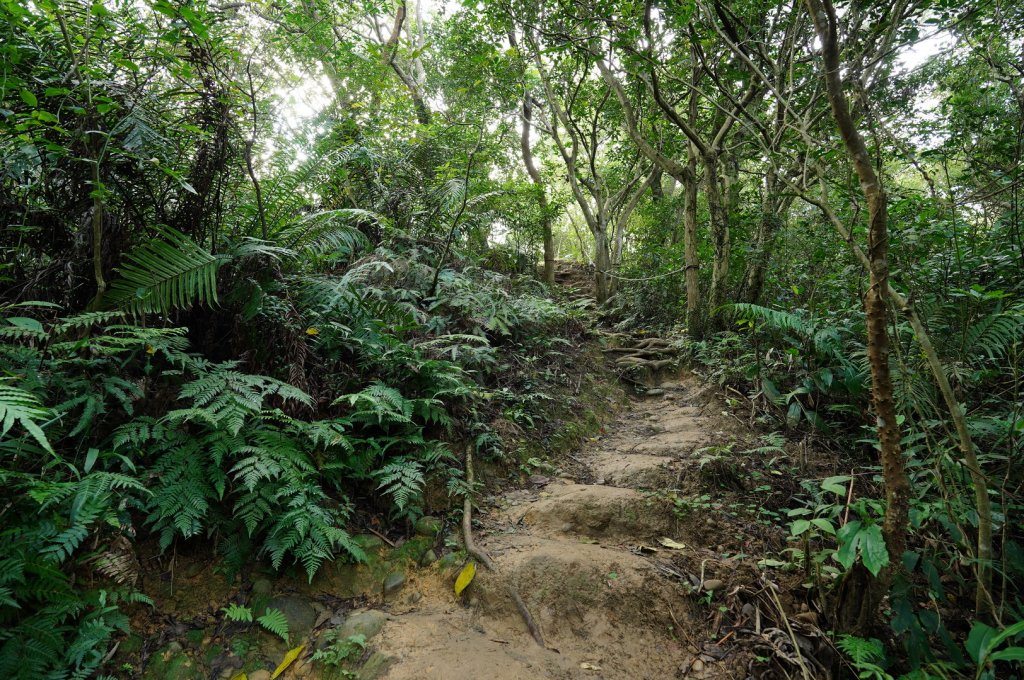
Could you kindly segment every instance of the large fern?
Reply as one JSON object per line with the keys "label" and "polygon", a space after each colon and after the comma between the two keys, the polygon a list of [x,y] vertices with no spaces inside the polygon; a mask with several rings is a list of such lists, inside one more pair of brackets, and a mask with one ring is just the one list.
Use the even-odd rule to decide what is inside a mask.
{"label": "large fern", "polygon": [[1004,358],[1015,345],[1024,343],[1024,305],[1019,305],[1008,310],[996,310],[972,322],[965,333],[963,347],[967,356],[978,357],[983,355],[991,359]]}
{"label": "large fern", "polygon": [[320,255],[331,252],[348,257],[353,255],[368,245],[366,237],[353,225],[360,222],[379,223],[386,222],[384,218],[370,211],[357,209],[338,209],[313,213],[286,225],[273,234],[273,240],[277,245],[294,251]]}
{"label": "large fern", "polygon": [[187,308],[197,302],[217,303],[217,272],[224,260],[213,255],[198,245],[184,234],[170,227],[165,226],[157,229],[152,240],[128,253],[123,264],[118,268],[119,278],[112,282],[106,301],[109,305],[125,308],[137,314],[156,312],[165,313],[172,309]]}

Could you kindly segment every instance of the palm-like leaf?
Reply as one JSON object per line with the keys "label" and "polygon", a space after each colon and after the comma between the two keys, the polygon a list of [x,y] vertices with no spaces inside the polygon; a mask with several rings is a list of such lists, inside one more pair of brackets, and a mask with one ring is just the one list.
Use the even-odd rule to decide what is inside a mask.
{"label": "palm-like leaf", "polygon": [[217,302],[216,280],[218,270],[223,261],[198,245],[184,234],[172,228],[164,226],[158,229],[156,238],[127,255],[125,264],[117,269],[121,277],[113,282],[108,299],[111,305],[129,309],[134,313],[165,312],[175,308],[186,308],[197,302]]}
{"label": "palm-like leaf", "polygon": [[358,209],[338,209],[311,214],[280,229],[273,237],[277,245],[294,251],[306,251],[318,255],[333,251],[350,255],[368,245],[366,237],[352,225],[359,222],[385,222],[385,218],[370,211]]}

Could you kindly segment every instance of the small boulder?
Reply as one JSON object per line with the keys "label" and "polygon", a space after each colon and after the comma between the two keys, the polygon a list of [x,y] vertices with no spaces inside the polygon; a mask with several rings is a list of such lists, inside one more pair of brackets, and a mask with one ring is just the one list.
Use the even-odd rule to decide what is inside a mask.
{"label": "small boulder", "polygon": [[402,571],[397,571],[390,574],[384,579],[383,588],[384,597],[387,598],[396,594],[406,585],[406,574]]}
{"label": "small boulder", "polygon": [[269,597],[272,591],[272,582],[266,578],[258,578],[253,581],[252,590],[253,595],[258,597],[260,596]]}
{"label": "small boulder", "polygon": [[422,567],[427,567],[438,561],[438,557],[436,553],[433,549],[429,549],[420,559],[418,564]]}
{"label": "small boulder", "polygon": [[389,656],[379,652],[374,652],[358,671],[355,677],[359,680],[375,680],[383,675],[394,660],[394,657]]}
{"label": "small boulder", "polygon": [[142,676],[146,680],[204,680],[208,674],[199,662],[185,653],[181,644],[176,641],[171,643],[153,655]]}
{"label": "small boulder", "polygon": [[317,613],[310,601],[303,597],[292,595],[273,597],[267,604],[267,608],[279,609],[287,620],[290,640],[298,640],[304,638],[313,628],[317,618]]}
{"label": "small boulder", "polygon": [[443,525],[439,518],[431,516],[423,516],[416,520],[414,528],[416,534],[422,536],[433,537],[439,534]]}
{"label": "small boulder", "polygon": [[386,613],[376,610],[368,610],[351,614],[345,621],[338,632],[337,639],[343,640],[354,635],[362,635],[368,640],[378,634],[383,628],[388,618]]}

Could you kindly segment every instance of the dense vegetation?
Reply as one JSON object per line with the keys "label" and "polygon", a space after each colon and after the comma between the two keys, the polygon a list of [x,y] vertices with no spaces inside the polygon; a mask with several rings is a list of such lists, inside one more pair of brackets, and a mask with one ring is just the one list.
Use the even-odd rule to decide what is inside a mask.
{"label": "dense vegetation", "polygon": [[838,453],[854,474],[829,481],[850,495],[835,505],[808,479],[786,525],[828,598],[830,626],[865,677],[888,677],[872,637],[886,640],[892,675],[1004,677],[1024,653],[1012,643],[1024,628],[1021,461],[1024,456],[1024,56],[1024,6],[1004,0],[964,4],[939,0],[872,2],[669,1],[400,3],[0,0],[0,251],[0,519],[0,673],[6,677],[89,677],[102,671],[112,644],[129,626],[122,607],[140,601],[134,544],[211,540],[230,579],[254,560],[300,565],[311,578],[326,560],[362,558],[348,530],[358,517],[381,513],[395,523],[418,517],[432,484],[458,499],[470,492],[460,462],[466,444],[514,467],[518,426],[545,432],[552,391],[575,384],[585,313],[553,289],[556,259],[589,263],[601,319],[616,328],[671,332],[699,372],[747,397],[772,427]]}

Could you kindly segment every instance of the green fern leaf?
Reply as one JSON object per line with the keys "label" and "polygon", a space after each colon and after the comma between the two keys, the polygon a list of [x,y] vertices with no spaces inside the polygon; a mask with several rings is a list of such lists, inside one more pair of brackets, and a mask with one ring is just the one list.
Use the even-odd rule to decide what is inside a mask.
{"label": "green fern leaf", "polygon": [[170,310],[187,308],[196,302],[217,303],[216,279],[218,270],[224,260],[216,257],[199,246],[184,234],[172,228],[164,226],[158,229],[154,239],[125,256],[125,263],[117,269],[121,277],[112,283],[107,302],[117,307],[123,307],[136,314],[157,312],[166,313]]}
{"label": "green fern leaf", "polygon": [[280,610],[272,608],[267,608],[264,614],[257,618],[257,622],[265,629],[281,637],[285,642],[289,642],[289,628],[287,619],[284,614]]}

